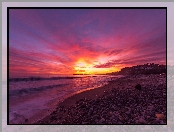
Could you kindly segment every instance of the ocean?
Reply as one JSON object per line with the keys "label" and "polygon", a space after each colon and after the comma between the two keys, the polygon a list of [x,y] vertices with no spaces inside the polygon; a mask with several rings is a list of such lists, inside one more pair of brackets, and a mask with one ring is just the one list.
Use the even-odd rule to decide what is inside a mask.
{"label": "ocean", "polygon": [[38,120],[39,119],[41,119],[47,115],[55,109],[58,103],[62,101],[68,97],[80,92],[95,88],[97,88],[107,84],[108,82],[109,81],[123,76],[97,75],[61,75],[61,76],[45,78],[35,78],[37,77],[31,78],[24,78],[10,79],[9,84],[9,90],[8,94],[9,100],[9,123],[12,124],[20,124],[26,120],[30,123],[32,123]]}

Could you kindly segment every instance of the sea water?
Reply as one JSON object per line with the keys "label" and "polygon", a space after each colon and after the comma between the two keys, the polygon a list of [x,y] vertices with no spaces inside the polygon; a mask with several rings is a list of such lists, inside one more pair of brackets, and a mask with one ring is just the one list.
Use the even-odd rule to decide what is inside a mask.
{"label": "sea water", "polygon": [[33,123],[47,115],[54,110],[57,104],[62,101],[66,98],[74,94],[79,93],[79,91],[84,91],[92,88],[96,88],[102,86],[106,84],[112,79],[117,78],[122,76],[97,75],[93,76],[89,75],[81,75],[62,76],[62,75],[56,78],[41,78],[38,80],[33,79],[29,78],[29,79],[10,80],[9,83],[8,97],[9,99],[9,123],[11,124],[32,123]]}

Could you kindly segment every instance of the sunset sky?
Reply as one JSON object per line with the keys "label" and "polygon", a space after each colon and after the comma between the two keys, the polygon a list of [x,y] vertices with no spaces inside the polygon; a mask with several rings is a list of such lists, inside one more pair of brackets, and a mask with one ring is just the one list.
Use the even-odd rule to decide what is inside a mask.
{"label": "sunset sky", "polygon": [[166,9],[10,9],[9,16],[9,69],[10,77],[42,75],[84,73],[94,74],[103,73],[107,73],[117,71],[124,67],[148,63],[166,64]]}

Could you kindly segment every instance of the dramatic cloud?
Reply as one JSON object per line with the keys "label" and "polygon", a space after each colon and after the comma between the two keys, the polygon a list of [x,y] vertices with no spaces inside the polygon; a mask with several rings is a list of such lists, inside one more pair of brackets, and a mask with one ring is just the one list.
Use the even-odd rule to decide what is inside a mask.
{"label": "dramatic cloud", "polygon": [[9,42],[10,76],[27,76],[55,74],[92,73],[104,73],[112,71],[116,71],[123,67],[138,64],[150,63],[151,62],[162,64],[166,63],[166,9],[10,9],[9,20]]}

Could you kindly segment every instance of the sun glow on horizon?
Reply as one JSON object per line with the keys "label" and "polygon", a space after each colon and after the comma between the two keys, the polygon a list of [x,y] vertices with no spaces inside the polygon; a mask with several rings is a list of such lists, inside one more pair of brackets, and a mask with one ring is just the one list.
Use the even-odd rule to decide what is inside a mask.
{"label": "sun glow on horizon", "polygon": [[103,74],[110,73],[114,71],[118,71],[118,68],[114,67],[104,68],[99,68],[93,67],[97,64],[102,64],[98,61],[94,61],[94,63],[92,64],[88,64],[88,63],[83,60],[85,59],[79,59],[76,63],[74,67],[74,70],[75,74]]}

